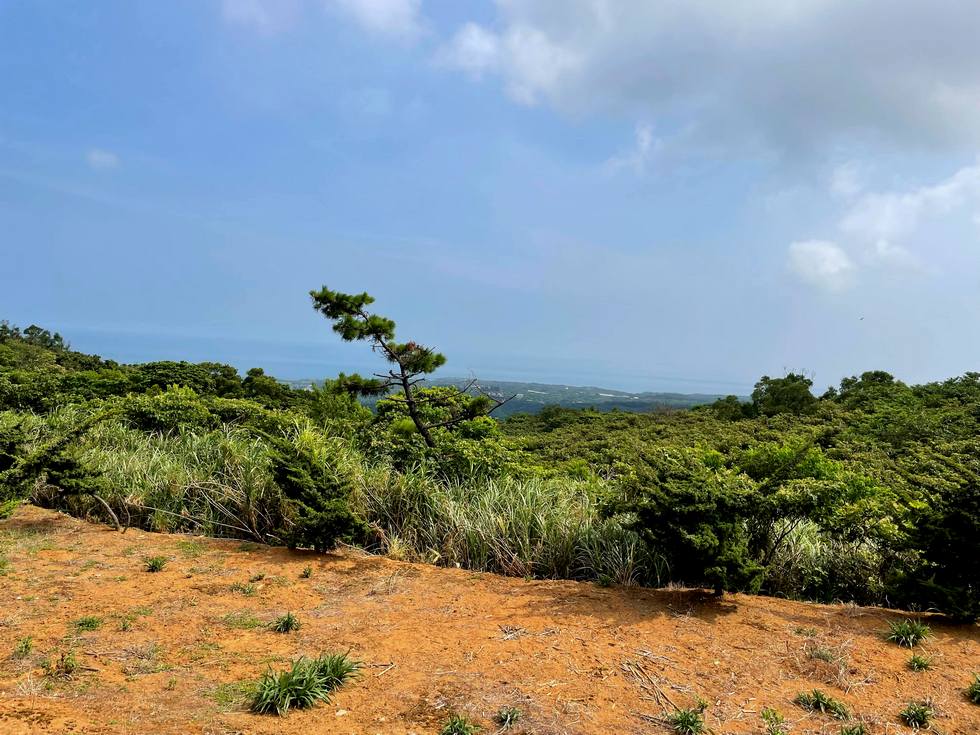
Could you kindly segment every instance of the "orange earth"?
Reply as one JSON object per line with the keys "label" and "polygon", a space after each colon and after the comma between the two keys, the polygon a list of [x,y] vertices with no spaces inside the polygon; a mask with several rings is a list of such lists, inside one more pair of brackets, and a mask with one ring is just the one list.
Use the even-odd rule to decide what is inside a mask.
{"label": "orange earth", "polygon": [[[818,605],[738,594],[717,600],[700,591],[610,588],[565,581],[531,581],[395,561],[354,551],[322,555],[231,541],[115,530],[33,507],[23,507],[0,528],[0,733],[245,733],[436,734],[451,711],[462,713],[493,734],[497,710],[510,705],[523,711],[515,733],[670,733],[662,717],[675,707],[692,707],[700,696],[708,702],[704,720],[713,733],[765,733],[759,713],[768,706],[784,714],[791,734],[840,732],[841,723],[792,704],[798,692],[818,688],[846,703],[871,734],[911,733],[897,715],[910,700],[932,699],[935,733],[980,734],[980,709],[962,693],[980,664],[980,628],[928,620],[934,634],[920,647],[933,665],[919,674],[907,668],[910,651],[883,640],[882,631],[900,612],[843,605]],[[270,667],[281,668],[296,656],[348,651],[364,664],[359,678],[338,691],[330,703],[282,717],[249,713],[245,687]],[[72,650],[80,667],[68,680],[47,675],[44,664]],[[303,624],[298,632],[278,635],[262,625],[288,610]],[[159,555],[169,559],[162,572],[147,573],[144,560]],[[19,641],[30,636],[33,650],[14,653]],[[88,615],[98,618],[86,631],[75,622]]]}

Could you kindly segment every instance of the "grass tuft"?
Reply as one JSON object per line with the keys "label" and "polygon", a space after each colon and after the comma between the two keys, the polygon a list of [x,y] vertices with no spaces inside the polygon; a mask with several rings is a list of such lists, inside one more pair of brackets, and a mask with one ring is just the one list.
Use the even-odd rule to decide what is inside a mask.
{"label": "grass tuft", "polygon": [[15,646],[12,656],[16,659],[23,659],[28,657],[31,653],[33,649],[33,639],[31,636],[27,636],[20,639]]}
{"label": "grass tuft", "polygon": [[94,616],[85,616],[76,620],[73,624],[78,632],[94,631],[101,627],[103,621],[100,617]]}
{"label": "grass tuft", "polygon": [[667,723],[677,735],[701,735],[707,732],[704,721],[703,714],[707,707],[706,702],[700,701],[696,707],[687,709],[678,709],[673,713],[667,716]]}
{"label": "grass tuft", "polygon": [[259,713],[274,713],[283,717],[291,708],[302,709],[309,708],[320,702],[328,702],[333,691],[343,685],[357,674],[361,664],[348,658],[347,654],[326,654],[314,659],[300,658],[293,661],[289,669],[278,672],[269,671],[264,674],[255,687],[250,710]]}
{"label": "grass tuft", "polygon": [[44,662],[43,667],[47,676],[56,679],[67,680],[71,679],[78,669],[79,665],[73,651],[69,651],[61,653],[57,661],[53,663],[49,661]]}
{"label": "grass tuft", "polygon": [[772,708],[764,708],[761,713],[761,717],[766,727],[766,735],[787,735],[788,731],[784,716]]}
{"label": "grass tuft", "polygon": [[304,579],[308,579],[312,577],[313,573],[313,570],[311,566],[305,566],[301,573],[300,577]]}
{"label": "grass tuft", "polygon": [[928,726],[930,720],[934,713],[930,702],[926,699],[925,701],[911,702],[898,714],[905,724],[914,729],[920,729]]}
{"label": "grass tuft", "polygon": [[518,707],[504,707],[499,710],[495,717],[495,721],[499,725],[501,729],[508,729],[514,726],[522,717],[522,712]]}
{"label": "grass tuft", "polygon": [[254,596],[257,590],[256,586],[251,583],[236,582],[230,586],[231,591],[246,596]]}
{"label": "grass tuft", "polygon": [[270,629],[279,633],[286,634],[300,629],[300,623],[297,617],[292,612],[288,612],[276,618],[270,625]]}
{"label": "grass tuft", "polygon": [[916,654],[913,654],[907,662],[910,669],[917,672],[926,671],[931,667],[931,660],[927,657]]}
{"label": "grass tuft", "polygon": [[966,696],[969,701],[974,704],[980,705],[980,674],[975,674],[973,680],[965,691]]}
{"label": "grass tuft", "polygon": [[899,645],[912,648],[924,639],[932,634],[928,625],[919,620],[908,618],[901,621],[889,621],[889,629],[886,639]]}
{"label": "grass tuft", "polygon": [[475,735],[481,728],[464,716],[457,713],[452,713],[447,720],[441,729],[438,735]]}
{"label": "grass tuft", "polygon": [[856,723],[854,724],[841,726],[840,735],[868,735],[866,727],[863,723]]}
{"label": "grass tuft", "polygon": [[849,716],[849,710],[844,704],[818,689],[815,689],[810,692],[801,692],[793,701],[802,708],[811,711],[831,715],[838,719],[847,719]]}
{"label": "grass tuft", "polygon": [[147,572],[155,573],[163,570],[168,562],[167,558],[163,556],[155,556],[147,559],[145,563],[145,568]]}

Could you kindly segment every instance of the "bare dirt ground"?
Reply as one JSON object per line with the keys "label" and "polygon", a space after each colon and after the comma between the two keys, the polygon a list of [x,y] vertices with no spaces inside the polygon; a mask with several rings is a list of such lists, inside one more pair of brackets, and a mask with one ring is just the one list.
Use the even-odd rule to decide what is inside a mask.
{"label": "bare dirt ground", "polygon": [[[980,734],[980,706],[970,704],[962,692],[980,665],[980,627],[954,627],[930,618],[933,635],[921,648],[932,660],[931,670],[915,673],[906,666],[911,652],[883,640],[882,631],[898,611],[810,604],[739,595],[716,600],[698,591],[621,589],[558,581],[529,581],[393,561],[356,552],[320,555],[236,542],[115,530],[26,506],[0,526],[0,673],[0,733],[265,733],[436,734],[450,711],[463,713],[495,733],[494,714],[505,705],[524,711],[516,733],[668,733],[660,719],[665,711],[707,700],[706,723],[715,733],[765,733],[759,712],[773,706],[785,716],[792,734],[840,732],[840,723],[792,704],[797,692],[819,688],[845,702],[872,735],[909,732],[897,715],[909,701],[930,697],[936,711],[933,732],[962,735]],[[292,657],[345,650],[364,663],[361,677],[338,692],[331,703],[283,717],[249,714],[242,692],[269,667],[283,668]],[[68,680],[50,676],[43,666],[72,650],[80,667]],[[262,625],[289,610],[303,623],[298,632],[278,635]],[[144,561],[155,555],[169,559],[161,572],[147,573]],[[28,635],[34,644],[28,654],[15,648]]]}

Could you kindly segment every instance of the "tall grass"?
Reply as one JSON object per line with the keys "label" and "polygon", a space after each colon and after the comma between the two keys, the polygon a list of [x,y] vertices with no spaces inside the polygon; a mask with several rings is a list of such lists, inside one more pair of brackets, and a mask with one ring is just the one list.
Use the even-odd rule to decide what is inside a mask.
{"label": "tall grass", "polygon": [[[308,421],[299,420],[287,430],[289,438],[332,472],[344,474],[344,486],[353,488],[350,503],[374,531],[370,549],[414,560],[523,577],[592,580],[627,585],[663,586],[672,580],[665,560],[616,518],[603,518],[599,499],[607,496],[611,485],[599,479],[520,477],[479,478],[449,481],[423,469],[400,471],[386,464],[367,461],[349,439],[329,436]],[[212,431],[188,429],[167,433],[149,433],[129,427],[121,418],[100,423],[86,435],[82,445],[83,457],[106,477],[108,490],[104,498],[125,523],[155,531],[191,531],[277,543],[276,530],[288,526],[286,503],[271,476],[269,447],[254,431],[228,424]],[[841,543],[824,536],[813,524],[803,524],[787,537],[767,574],[766,593],[804,599],[880,602],[885,558],[871,545]],[[90,498],[72,498],[42,491],[35,494],[35,502],[61,507],[78,515],[102,516],[103,508]],[[73,404],[31,425],[32,432],[43,434],[43,423],[56,430],[83,419],[86,408]]]}
{"label": "tall grass", "polygon": [[599,489],[589,482],[567,479],[486,478],[465,483],[441,481],[420,471],[400,473],[385,467],[366,468],[354,502],[377,530],[379,544],[383,549],[393,544],[409,549],[416,558],[443,564],[524,577],[587,579],[607,578],[622,585],[665,583],[666,570],[658,558],[651,558],[635,533],[624,530],[615,519],[601,519],[597,502]]}

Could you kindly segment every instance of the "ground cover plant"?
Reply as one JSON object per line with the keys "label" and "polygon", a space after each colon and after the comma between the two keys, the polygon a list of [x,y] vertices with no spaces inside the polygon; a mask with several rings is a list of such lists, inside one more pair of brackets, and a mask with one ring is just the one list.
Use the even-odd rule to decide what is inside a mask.
{"label": "ground cover plant", "polygon": [[819,689],[815,689],[809,692],[800,692],[794,700],[797,705],[806,710],[823,714],[829,714],[838,719],[847,719],[850,715],[848,708],[841,702]]}

